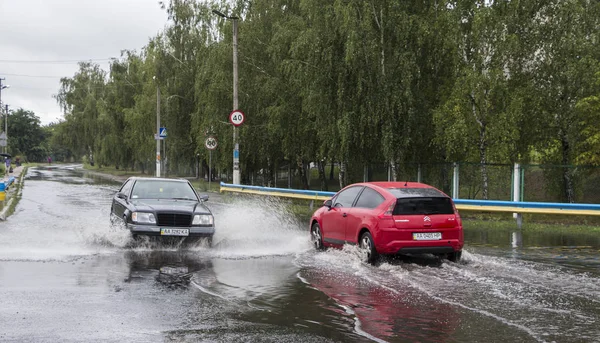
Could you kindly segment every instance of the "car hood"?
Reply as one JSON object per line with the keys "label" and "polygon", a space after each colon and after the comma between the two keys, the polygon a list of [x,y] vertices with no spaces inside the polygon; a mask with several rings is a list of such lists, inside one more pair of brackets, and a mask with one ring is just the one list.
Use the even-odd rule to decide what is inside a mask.
{"label": "car hood", "polygon": [[169,212],[173,211],[178,212],[203,213],[211,214],[210,210],[202,203],[194,201],[182,200],[160,199],[140,199],[131,201],[131,203],[135,206],[137,211],[145,212]]}

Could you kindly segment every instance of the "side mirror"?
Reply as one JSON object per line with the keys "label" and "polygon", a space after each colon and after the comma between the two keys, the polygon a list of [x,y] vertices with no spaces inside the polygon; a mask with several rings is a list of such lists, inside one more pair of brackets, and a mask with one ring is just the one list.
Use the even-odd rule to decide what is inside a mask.
{"label": "side mirror", "polygon": [[332,200],[330,199],[328,200],[326,200],[323,204],[323,206],[325,206],[329,208],[330,210],[332,206]]}
{"label": "side mirror", "polygon": [[209,196],[205,194],[205,195],[200,196],[200,200],[203,202],[208,201],[209,197]]}
{"label": "side mirror", "polygon": [[127,200],[127,195],[125,193],[119,192],[118,192],[116,196],[118,196],[116,197],[124,200]]}

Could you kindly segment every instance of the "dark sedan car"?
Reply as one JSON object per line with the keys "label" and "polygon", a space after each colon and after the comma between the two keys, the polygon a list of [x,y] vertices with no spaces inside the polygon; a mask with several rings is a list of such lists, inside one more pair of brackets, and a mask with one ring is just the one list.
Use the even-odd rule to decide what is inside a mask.
{"label": "dark sedan car", "polygon": [[215,231],[213,214],[203,203],[209,199],[207,195],[199,196],[190,183],[184,179],[150,178],[133,177],[126,180],[113,198],[110,215],[114,218],[121,218],[124,222],[127,229],[131,231],[134,238],[139,235],[164,237],[166,236],[206,238],[210,244]]}

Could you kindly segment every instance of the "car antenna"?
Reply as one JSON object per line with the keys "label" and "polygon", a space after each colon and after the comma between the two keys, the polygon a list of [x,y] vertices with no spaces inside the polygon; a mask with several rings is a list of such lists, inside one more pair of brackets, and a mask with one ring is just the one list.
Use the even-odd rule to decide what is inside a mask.
{"label": "car antenna", "polygon": [[407,187],[407,181],[405,181],[405,185],[403,186]]}

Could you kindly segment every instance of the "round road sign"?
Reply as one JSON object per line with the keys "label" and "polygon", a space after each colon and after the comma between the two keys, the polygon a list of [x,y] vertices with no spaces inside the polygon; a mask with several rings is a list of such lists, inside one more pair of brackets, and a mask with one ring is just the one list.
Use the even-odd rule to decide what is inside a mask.
{"label": "round road sign", "polygon": [[242,111],[238,110],[234,110],[234,111],[230,113],[229,120],[235,127],[239,126],[243,123],[245,119],[245,115]]}
{"label": "round road sign", "polygon": [[218,144],[217,139],[213,136],[209,136],[205,141],[205,147],[210,150],[213,150],[217,148]]}

